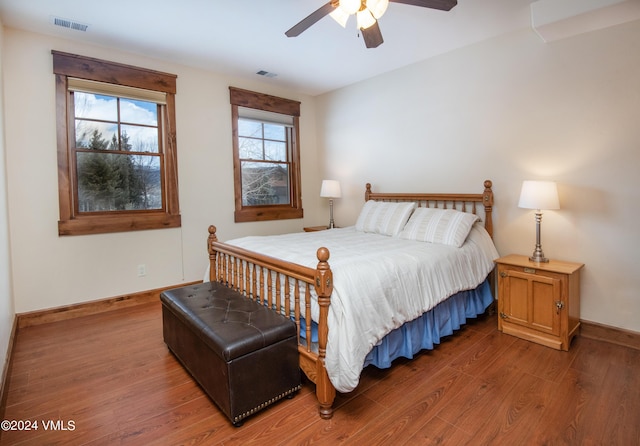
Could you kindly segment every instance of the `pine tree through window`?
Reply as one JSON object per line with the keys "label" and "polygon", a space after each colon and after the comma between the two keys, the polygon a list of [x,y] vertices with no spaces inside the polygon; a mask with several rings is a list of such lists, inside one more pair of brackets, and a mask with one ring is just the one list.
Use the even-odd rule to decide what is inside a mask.
{"label": "pine tree through window", "polygon": [[160,171],[161,150],[159,144],[158,107],[156,103],[104,95],[80,92],[74,92],[73,96],[75,115],[75,154],[78,190],[78,213],[95,212],[162,209],[162,187]]}

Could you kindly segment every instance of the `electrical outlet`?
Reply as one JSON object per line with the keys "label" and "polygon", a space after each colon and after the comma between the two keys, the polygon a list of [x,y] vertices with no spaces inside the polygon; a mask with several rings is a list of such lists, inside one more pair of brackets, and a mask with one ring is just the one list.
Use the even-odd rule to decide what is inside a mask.
{"label": "electrical outlet", "polygon": [[139,264],[137,267],[138,273],[138,277],[141,277],[146,276],[146,265],[144,264]]}

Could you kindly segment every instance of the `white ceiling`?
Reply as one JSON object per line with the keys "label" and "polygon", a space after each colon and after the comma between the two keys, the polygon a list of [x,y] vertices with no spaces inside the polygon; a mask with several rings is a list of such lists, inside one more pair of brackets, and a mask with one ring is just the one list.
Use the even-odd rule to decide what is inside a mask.
{"label": "white ceiling", "polygon": [[[263,80],[310,95],[320,94],[492,37],[531,26],[530,0],[458,0],[458,5],[448,12],[392,3],[379,23],[385,42],[376,49],[367,49],[356,31],[355,20],[351,18],[345,30],[330,17],[325,17],[298,37],[288,39],[283,33],[329,0],[113,0],[107,1],[73,0],[0,0],[0,15],[5,26],[92,43],[240,77],[256,78],[259,70],[277,73],[276,77]],[[51,17],[58,17],[89,25],[86,33],[53,25]]]}

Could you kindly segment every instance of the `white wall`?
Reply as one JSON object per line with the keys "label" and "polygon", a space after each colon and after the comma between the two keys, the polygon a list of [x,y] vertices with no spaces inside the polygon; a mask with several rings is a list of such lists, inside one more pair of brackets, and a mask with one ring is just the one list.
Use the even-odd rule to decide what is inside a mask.
{"label": "white wall", "polygon": [[5,117],[2,82],[4,67],[4,33],[0,22],[0,377],[8,360],[7,355],[15,313],[12,293],[11,280],[10,250],[7,207],[7,190],[5,160],[4,115]]}
{"label": "white wall", "polygon": [[[3,57],[5,94],[6,134],[8,197],[15,311],[20,313],[105,298],[202,279],[207,262],[206,241],[208,224],[216,224],[221,241],[242,235],[301,231],[304,225],[317,225],[324,216],[319,195],[321,176],[317,169],[315,99],[272,88],[268,83],[242,81],[199,70],[139,56],[6,28]],[[54,76],[52,72],[52,49],[173,73],[178,76],[176,101],[180,206],[182,217],[182,228],[99,235],[58,237],[57,232],[58,211]],[[228,87],[231,85],[301,101],[301,141],[302,189],[305,218],[276,222],[233,224],[234,203],[231,134],[231,112]],[[137,264],[146,264],[147,275],[141,278],[137,276]]]}
{"label": "white wall", "polygon": [[532,254],[535,242],[534,212],[516,207],[522,179],[552,179],[558,182],[562,210],[545,212],[542,223],[542,246],[547,257],[585,263],[582,281],[581,319],[640,332],[640,230],[640,171],[640,20],[630,23],[545,44],[530,29],[487,41],[318,97],[318,147],[323,148],[327,176],[341,180],[346,197],[336,201],[336,219],[339,226],[353,223],[362,204],[365,182],[371,182],[378,191],[482,192],[483,179],[493,179],[496,200],[494,210],[495,239],[500,254]]}

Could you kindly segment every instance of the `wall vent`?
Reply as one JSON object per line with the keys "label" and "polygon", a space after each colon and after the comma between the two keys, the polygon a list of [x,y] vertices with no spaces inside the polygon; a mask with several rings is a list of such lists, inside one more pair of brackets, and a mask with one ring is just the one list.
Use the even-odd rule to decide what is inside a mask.
{"label": "wall vent", "polygon": [[79,31],[86,32],[89,25],[84,24],[68,19],[57,17],[51,17],[51,21],[54,25],[62,27]]}

